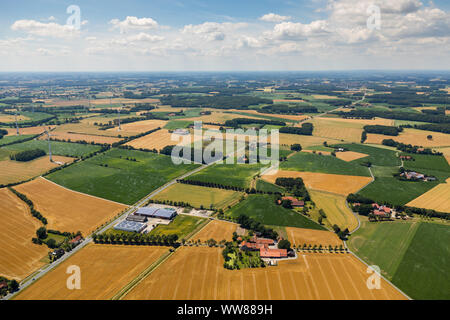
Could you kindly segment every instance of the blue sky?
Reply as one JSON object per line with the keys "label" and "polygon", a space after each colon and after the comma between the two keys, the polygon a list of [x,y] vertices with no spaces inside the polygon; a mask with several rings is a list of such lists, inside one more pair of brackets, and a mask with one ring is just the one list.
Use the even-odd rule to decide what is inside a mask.
{"label": "blue sky", "polygon": [[[309,1],[249,0],[193,0],[189,1],[175,0],[121,0],[103,1],[19,0],[0,2],[0,71],[57,71],[198,70],[315,70],[370,69],[449,69],[450,1],[390,0],[313,0]],[[66,23],[67,16],[66,7],[76,4],[81,9],[81,30],[72,30]],[[369,27],[367,22],[371,15],[380,21],[379,28]],[[379,20],[374,11],[367,12],[373,4],[380,10]]]}

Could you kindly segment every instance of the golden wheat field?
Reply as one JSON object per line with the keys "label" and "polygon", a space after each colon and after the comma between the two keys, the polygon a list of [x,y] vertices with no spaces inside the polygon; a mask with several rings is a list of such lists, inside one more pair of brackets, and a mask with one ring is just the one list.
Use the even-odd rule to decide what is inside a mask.
{"label": "golden wheat field", "polygon": [[186,118],[182,119],[188,121],[199,121],[213,123],[218,123],[223,124],[225,121],[230,120],[237,118],[241,118],[258,119],[258,117],[254,117],[246,115],[244,115],[229,113],[218,111],[212,111],[210,115],[204,115],[196,117]]}
{"label": "golden wheat field", "polygon": [[349,142],[358,142],[360,141],[363,128],[363,124],[349,122],[328,120],[324,118],[316,118],[308,122],[314,124],[313,136],[325,138],[330,138],[339,140],[343,140]]}
{"label": "golden wheat field", "polygon": [[104,132],[109,133],[114,133],[122,135],[131,136],[135,135],[152,130],[158,128],[163,128],[167,122],[163,120],[145,120],[141,121],[123,124],[121,126],[121,130],[119,131],[117,126],[113,128],[105,130]]}
{"label": "golden wheat field", "polygon": [[336,156],[337,158],[348,162],[358,159],[363,158],[368,156],[367,154],[350,151],[347,151],[343,152],[336,152]]}
{"label": "golden wheat field", "polygon": [[39,220],[33,217],[30,212],[28,206],[9,190],[5,188],[0,189],[0,215],[1,219],[0,230],[0,275],[11,279],[22,280],[39,268],[45,263],[39,261],[47,254],[48,250],[45,245],[37,245],[32,243],[31,239],[36,236],[36,230],[42,225]]}
{"label": "golden wheat field", "polygon": [[323,209],[327,216],[327,221],[332,225],[336,224],[342,229],[348,228],[351,231],[357,228],[358,224],[358,220],[353,213],[346,203],[346,197],[342,195],[310,190],[309,192],[312,199],[318,208]]}
{"label": "golden wheat field", "polygon": [[[84,119],[77,123],[70,123],[61,125],[56,128],[51,134],[56,136],[62,134],[73,134],[90,135],[99,136],[116,137],[121,133],[116,130],[114,131],[100,130],[101,127],[94,125],[95,122],[102,123],[101,121],[93,121],[90,119]],[[123,136],[127,136],[127,134],[122,134]],[[113,120],[110,117],[109,120]],[[108,123],[108,121],[105,122]]]}
{"label": "golden wheat field", "polygon": [[14,161],[12,160],[6,160],[0,161],[0,184],[8,184],[22,181],[27,180],[34,177],[42,174],[53,168],[60,166],[61,165],[57,163],[70,163],[75,159],[61,156],[53,156],[52,158],[54,162],[50,162],[48,156],[44,156],[27,162]]}
{"label": "golden wheat field", "polygon": [[408,206],[436,210],[436,211],[450,213],[450,178],[447,179],[447,183],[443,183],[436,186],[422,195],[406,204]]}
{"label": "golden wheat field", "polygon": [[298,228],[290,227],[286,227],[286,232],[288,236],[288,240],[293,244],[297,246],[310,245],[321,245],[324,247],[328,247],[328,245],[332,245],[333,247],[342,245],[343,243],[337,236],[335,233],[329,231]]}
{"label": "golden wheat field", "polygon": [[[427,147],[431,147],[450,146],[450,135],[443,133],[407,128],[401,133],[397,136],[389,136],[378,134],[367,134],[367,139],[365,143],[381,144],[383,139],[392,139],[398,142],[420,146]],[[433,136],[431,140],[426,137],[429,135]]]}
{"label": "golden wheat field", "polygon": [[292,134],[280,133],[279,136],[279,144],[282,145],[290,146],[293,144],[302,144],[300,145],[304,148],[303,149],[313,146],[322,145],[325,141],[329,144],[335,144],[341,142],[340,140],[332,138],[328,138],[313,136],[300,135]]}
{"label": "golden wheat field", "polygon": [[128,206],[114,202],[75,192],[62,187],[41,177],[32,181],[13,187],[18,191],[26,195],[34,204],[37,210],[41,212],[48,220],[48,228],[66,232],[77,232],[79,229],[85,236],[91,233],[99,226],[108,221],[122,211]]}
{"label": "golden wheat field", "polygon": [[267,174],[262,176],[263,179],[271,183],[275,183],[276,178],[281,177],[290,177],[294,178],[298,177],[302,178],[307,188],[317,190],[329,192],[343,195],[347,195],[358,191],[372,180],[370,177],[355,176],[331,174],[320,173],[304,172],[282,170],[278,170],[276,174]]}
{"label": "golden wheat field", "polygon": [[[18,295],[14,299],[21,300],[106,300],[111,298],[126,285],[153,263],[169,249],[166,247],[131,246],[119,245],[102,245],[90,244],[78,252]],[[69,290],[66,284],[67,280],[70,275],[66,273],[67,268],[73,265],[79,266],[81,274],[81,290]]]}
{"label": "golden wheat field", "polygon": [[[176,135],[175,133],[174,135],[166,129],[162,129],[157,131],[134,140],[127,143],[124,145],[129,145],[137,149],[141,148],[148,149],[155,149],[159,150],[169,145],[176,145],[180,143],[183,143],[183,139],[185,139],[189,136]],[[191,134],[191,142],[187,142],[186,144],[189,144],[194,141],[194,135]],[[174,140],[171,140],[173,136]]]}
{"label": "golden wheat field", "polygon": [[[33,127],[25,127],[23,128],[19,127],[19,133],[22,135],[31,135],[40,134],[44,132],[45,132],[46,128],[47,130],[51,130],[56,127],[54,126],[37,126]],[[8,135],[16,135],[17,130],[14,128],[4,128],[8,131]]]}
{"label": "golden wheat field", "polygon": [[[229,111],[238,112],[244,112],[248,114],[254,114],[256,118],[256,116],[267,116],[284,119],[294,120],[298,121],[302,121],[308,118],[310,118],[310,116],[306,115],[289,115],[277,114],[273,114],[261,113],[256,110],[244,110],[246,111],[236,109],[232,109]],[[236,113],[235,117],[241,117],[241,115],[237,114]],[[300,101],[296,100],[294,101],[298,102]],[[273,101],[277,101],[279,100],[275,100]]]}
{"label": "golden wheat field", "polygon": [[194,240],[206,241],[210,239],[213,239],[219,242],[222,240],[231,241],[233,232],[235,232],[238,226],[237,224],[230,222],[224,221],[214,220],[209,223],[194,236],[193,239]]}
{"label": "golden wheat field", "polygon": [[297,259],[280,262],[278,266],[264,268],[233,270],[228,270],[223,267],[224,260],[220,248],[198,247],[182,247],[172,256],[127,294],[124,299],[131,300],[141,299],[148,300],[174,299],[191,300],[235,300],[239,299],[260,300],[280,300],[293,299],[297,300],[320,299],[366,299],[370,300],[397,299],[405,299],[405,297],[383,279],[380,290],[368,290],[366,283],[367,277],[366,266],[352,255],[348,254],[301,254]]}

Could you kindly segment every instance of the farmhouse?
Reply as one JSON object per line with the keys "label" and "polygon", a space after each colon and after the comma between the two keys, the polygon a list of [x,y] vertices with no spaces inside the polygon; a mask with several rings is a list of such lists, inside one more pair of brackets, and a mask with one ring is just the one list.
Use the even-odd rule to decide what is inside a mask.
{"label": "farmhouse", "polygon": [[79,235],[77,236],[68,242],[71,244],[75,246],[76,246],[82,242],[83,238]]}
{"label": "farmhouse", "polygon": [[146,229],[147,225],[148,224],[137,222],[124,220],[115,226],[114,229],[117,230],[131,232],[137,232],[139,233]]}
{"label": "farmhouse", "polygon": [[287,258],[288,254],[286,249],[271,249],[266,247],[262,247],[261,249],[260,247],[260,257],[263,258]]}
{"label": "farmhouse", "polygon": [[405,171],[401,173],[400,176],[408,180],[414,180],[431,181],[435,181],[436,179],[436,178],[431,176],[427,176],[424,174],[413,171]]}
{"label": "farmhouse", "polygon": [[177,214],[175,209],[171,208],[146,207],[143,207],[138,209],[135,213],[135,215],[143,216],[147,217],[163,219],[170,220],[174,219]]}
{"label": "farmhouse", "polygon": [[291,201],[292,208],[293,207],[304,207],[305,204],[304,201],[301,201],[296,198],[289,196],[285,196],[287,197],[282,197],[282,200],[287,200]]}

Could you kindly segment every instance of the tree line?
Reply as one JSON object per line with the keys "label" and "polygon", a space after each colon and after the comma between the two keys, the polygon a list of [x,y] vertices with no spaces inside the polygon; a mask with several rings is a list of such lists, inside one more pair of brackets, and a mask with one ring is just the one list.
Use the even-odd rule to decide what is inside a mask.
{"label": "tree line", "polygon": [[31,150],[26,150],[13,154],[10,155],[10,159],[13,160],[23,162],[27,162],[46,155],[45,151],[41,149],[33,149]]}
{"label": "tree line", "polygon": [[367,125],[363,127],[364,131],[368,133],[380,134],[392,136],[398,136],[399,133],[403,131],[403,129],[398,127],[393,126],[375,125]]}
{"label": "tree line", "polygon": [[313,131],[314,128],[312,123],[303,123],[301,127],[283,127],[279,129],[279,132],[282,133],[294,134],[301,135],[312,135]]}

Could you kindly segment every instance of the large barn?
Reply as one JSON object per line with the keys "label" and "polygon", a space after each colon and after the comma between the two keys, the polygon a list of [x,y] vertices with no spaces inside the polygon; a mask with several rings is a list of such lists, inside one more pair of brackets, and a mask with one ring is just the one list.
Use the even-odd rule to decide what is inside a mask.
{"label": "large barn", "polygon": [[130,232],[137,232],[139,233],[143,231],[147,226],[147,224],[133,221],[130,221],[124,220],[114,227],[115,230],[118,230]]}
{"label": "large barn", "polygon": [[169,208],[148,207],[141,207],[143,208],[139,208],[136,212],[135,215],[145,216],[147,217],[163,219],[172,220],[177,214],[175,209]]}

